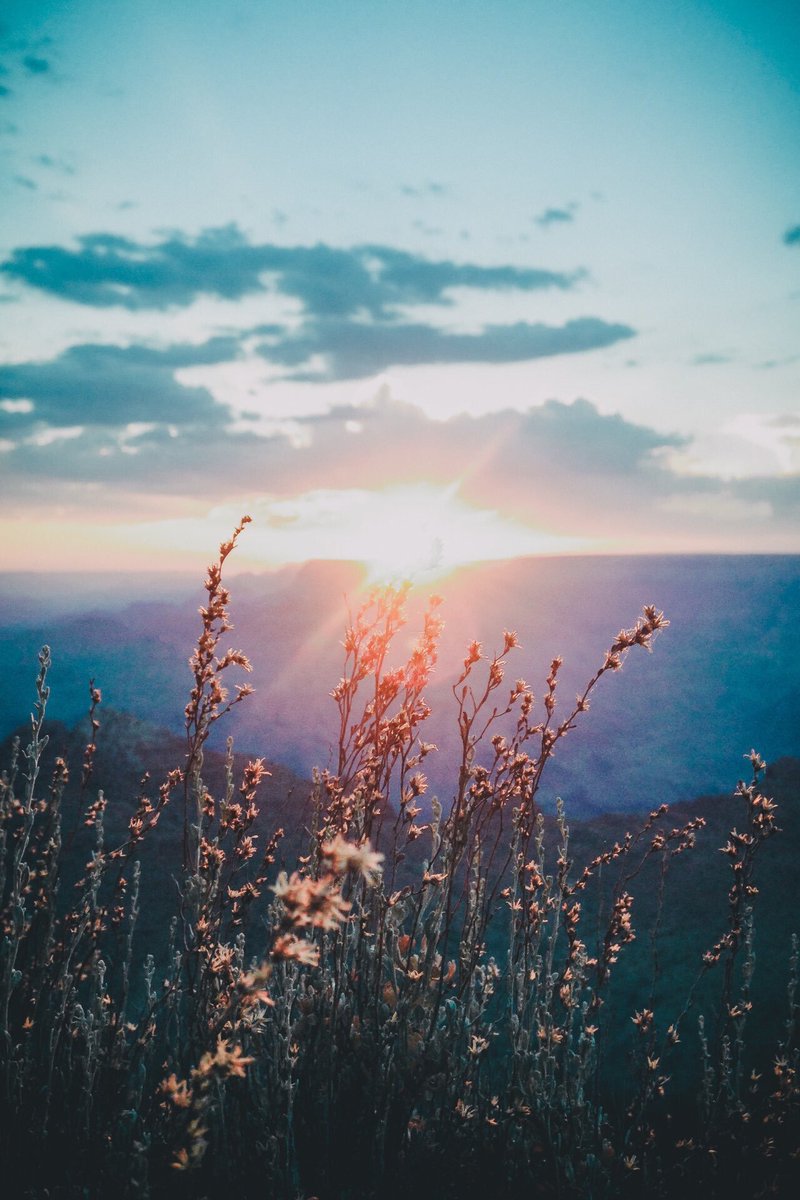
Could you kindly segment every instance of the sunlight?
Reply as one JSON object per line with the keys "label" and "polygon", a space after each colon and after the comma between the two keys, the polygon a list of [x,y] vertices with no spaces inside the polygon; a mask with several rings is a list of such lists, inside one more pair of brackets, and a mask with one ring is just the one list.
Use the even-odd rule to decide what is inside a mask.
{"label": "sunlight", "polygon": [[541,552],[545,546],[560,542],[558,538],[548,538],[491,510],[477,509],[459,498],[457,483],[440,488],[427,483],[384,489],[369,496],[369,509],[363,512],[356,535],[360,544],[356,557],[367,567],[369,582],[382,583],[438,579],[458,567],[472,562],[507,558]]}
{"label": "sunlight", "polygon": [[541,554],[573,553],[590,549],[587,540],[545,533],[493,510],[475,506],[461,498],[458,481],[443,486],[419,482],[374,489],[317,489],[291,497],[243,497],[203,515],[129,525],[117,531],[125,545],[145,545],[152,551],[185,554],[208,543],[209,537],[221,539],[243,511],[253,516],[242,555],[250,568],[318,560],[352,561],[365,565],[369,583],[430,582],[465,564]]}
{"label": "sunlight", "polygon": [[429,582],[467,563],[573,550],[575,540],[547,535],[490,510],[478,508],[461,499],[458,482],[445,485],[415,483],[372,489],[315,490],[294,498],[253,505],[260,545],[265,556],[283,561],[322,558],[361,562],[366,567],[369,583]]}

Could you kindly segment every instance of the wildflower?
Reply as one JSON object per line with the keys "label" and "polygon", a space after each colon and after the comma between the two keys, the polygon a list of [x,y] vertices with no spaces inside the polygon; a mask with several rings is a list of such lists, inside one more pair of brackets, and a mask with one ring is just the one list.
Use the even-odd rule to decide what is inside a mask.
{"label": "wildflower", "polygon": [[426,871],[423,875],[423,884],[431,884],[438,885],[444,882],[446,878],[446,873],[433,873]]}
{"label": "wildflower", "polygon": [[249,972],[241,974],[237,982],[237,986],[242,994],[241,1007],[245,1009],[253,1006],[258,1003],[273,1006],[274,1002],[264,986],[270,977],[272,970],[271,964],[264,963]]}
{"label": "wildflower", "polygon": [[482,655],[482,647],[480,642],[473,640],[469,646],[464,661],[464,667],[466,671],[473,665],[478,662]]}
{"label": "wildflower", "polygon": [[231,1047],[227,1039],[218,1036],[215,1053],[207,1052],[203,1055],[197,1068],[193,1073],[198,1078],[216,1073],[226,1076],[245,1077],[245,1067],[254,1061],[254,1057],[243,1055],[240,1046],[236,1045]]}
{"label": "wildflower", "polygon": [[183,1147],[176,1152],[174,1160],[172,1164],[173,1169],[180,1170],[185,1170],[189,1168],[189,1153],[187,1149]]}
{"label": "wildflower", "polygon": [[247,861],[256,854],[255,838],[250,836],[245,836],[239,842],[235,851],[235,856],[243,862]]}
{"label": "wildflower", "polygon": [[375,886],[381,878],[384,854],[373,850],[368,840],[358,846],[349,842],[338,833],[335,838],[322,846],[322,855],[330,861],[333,869],[338,875],[348,871],[361,876],[368,886]]}
{"label": "wildflower", "polygon": [[290,878],[285,871],[280,873],[272,889],[285,908],[290,922],[299,928],[313,927],[332,930],[344,921],[351,905],[344,901],[330,875],[316,881],[293,872]]}
{"label": "wildflower", "polygon": [[178,1080],[174,1071],[169,1077],[161,1082],[158,1091],[177,1108],[188,1108],[191,1104],[191,1091],[186,1080]]}
{"label": "wildflower", "polygon": [[309,941],[290,934],[284,934],[277,938],[272,949],[273,957],[277,959],[291,959],[302,965],[315,966],[319,963],[319,948]]}

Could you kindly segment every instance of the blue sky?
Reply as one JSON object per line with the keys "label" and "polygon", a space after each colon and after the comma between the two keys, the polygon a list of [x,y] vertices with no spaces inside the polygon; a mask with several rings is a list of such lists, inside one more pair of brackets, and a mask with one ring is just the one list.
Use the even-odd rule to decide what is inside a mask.
{"label": "blue sky", "polygon": [[422,560],[551,551],[800,550],[800,14],[792,3],[407,2],[245,3],[39,2],[6,5],[0,47],[0,532],[16,567],[188,564],[243,507],[256,514],[253,560],[267,563],[338,554],[376,559],[381,528],[399,545],[408,526],[421,528]]}

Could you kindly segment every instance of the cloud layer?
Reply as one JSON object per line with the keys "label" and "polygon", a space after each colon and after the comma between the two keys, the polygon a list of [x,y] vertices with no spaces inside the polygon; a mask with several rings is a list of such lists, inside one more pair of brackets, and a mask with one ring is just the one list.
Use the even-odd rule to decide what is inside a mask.
{"label": "cloud layer", "polygon": [[441,422],[383,392],[371,405],[338,407],[323,415],[296,418],[289,430],[247,432],[232,425],[230,412],[203,387],[184,387],[173,378],[177,367],[218,361],[230,351],[225,339],[213,339],[201,347],[176,346],[167,351],[82,346],[41,367],[38,380],[33,367],[6,368],[0,374],[0,441],[4,466],[0,488],[8,506],[29,512],[41,504],[71,503],[85,492],[88,514],[100,487],[112,511],[116,495],[161,492],[194,500],[247,495],[289,499],[325,490],[342,495],[357,488],[375,491],[425,482],[432,487],[455,487],[460,498],[476,509],[558,535],[663,550],[665,540],[693,537],[758,547],[760,536],[795,526],[800,508],[800,480],[796,477],[727,482],[678,474],[670,465],[670,454],[684,450],[688,439],[602,413],[586,399],[567,404],[553,400],[523,412],[504,410],[478,418],[462,415]]}

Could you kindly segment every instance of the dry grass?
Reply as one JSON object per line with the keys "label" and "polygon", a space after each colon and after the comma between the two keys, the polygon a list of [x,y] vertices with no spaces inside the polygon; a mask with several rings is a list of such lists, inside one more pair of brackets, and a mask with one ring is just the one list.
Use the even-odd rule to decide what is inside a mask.
{"label": "dry grass", "polygon": [[[441,622],[435,599],[408,660],[393,659],[405,611],[403,590],[376,590],[350,619],[346,633],[344,675],[332,693],[340,717],[337,768],[315,776],[308,845],[292,871],[276,871],[282,829],[262,838],[255,831],[264,763],[253,760],[236,780],[230,744],[226,788],[212,796],[203,779],[203,752],[211,729],[250,689],[226,680],[250,667],[242,652],[220,648],[231,626],[222,572],[246,519],[210,569],[186,712],[186,756],[153,793],[145,781],[123,840],[106,845],[103,792],[92,792],[99,690],[91,683],[91,734],[82,765],[82,825],[64,837],[61,809],[69,766],[58,759],[50,781],[42,782],[49,650],[42,650],[30,742],[16,746],[0,787],[0,1103],[6,1142],[2,1172],[23,1197],[254,1196],[335,1200],[395,1196],[580,1197],[789,1194],[798,1177],[797,950],[790,963],[786,1027],[775,1032],[775,1058],[754,1069],[747,1058],[746,1031],[752,1021],[754,862],[776,830],[774,804],[760,791],[764,763],[750,754],[751,779],[737,789],[736,822],[724,851],[731,869],[727,925],[712,933],[694,985],[677,1012],[656,1012],[654,983],[628,1011],[606,1000],[630,943],[647,932],[655,948],[673,866],[693,849],[702,817],[671,828],[666,806],[650,814],[642,828],[576,869],[563,809],[550,845],[536,798],[547,763],[588,709],[593,689],[633,651],[649,649],[667,622],[654,606],[615,638],[584,692],[560,716],[559,659],[553,660],[541,701],[507,667],[518,646],[508,631],[497,654],[469,645],[453,690],[460,751],[448,805],[426,794],[425,689],[436,661]],[[142,867],[164,810],[183,801],[183,862],[176,861],[173,912],[161,942],[141,949],[136,939]],[[603,1055],[610,1028],[628,1025],[634,1044],[613,1103],[608,1099]],[[632,896],[642,879],[659,890],[654,928],[636,931]],[[694,1063],[694,1098],[671,1104],[671,1073],[681,1053]],[[710,982],[716,981],[712,1011],[697,1012]]]}

